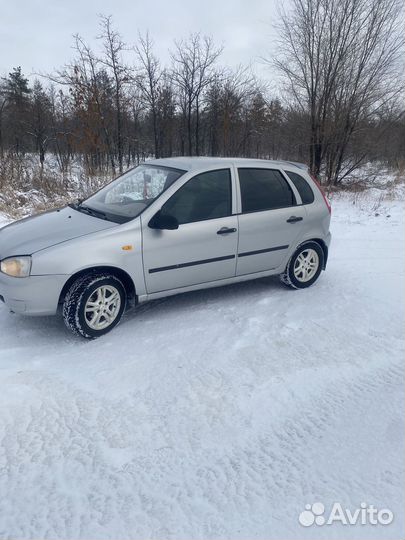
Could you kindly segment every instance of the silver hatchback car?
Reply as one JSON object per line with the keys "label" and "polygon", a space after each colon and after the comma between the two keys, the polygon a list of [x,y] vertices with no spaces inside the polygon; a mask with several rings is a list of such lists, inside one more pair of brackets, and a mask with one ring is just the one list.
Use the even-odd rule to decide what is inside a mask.
{"label": "silver hatchback car", "polygon": [[321,189],[309,175],[305,165],[283,161],[217,158],[190,158],[184,157],[153,160],[140,165],[124,174],[85,200],[13,223],[0,230],[0,298],[13,312],[30,315],[48,315],[57,313],[60,306],[66,324],[73,332],[86,338],[94,338],[104,334],[118,324],[126,308],[145,301],[202,288],[218,286],[278,274],[286,285],[298,289],[313,285],[326,265],[331,237],[329,230],[331,214],[330,204]]}

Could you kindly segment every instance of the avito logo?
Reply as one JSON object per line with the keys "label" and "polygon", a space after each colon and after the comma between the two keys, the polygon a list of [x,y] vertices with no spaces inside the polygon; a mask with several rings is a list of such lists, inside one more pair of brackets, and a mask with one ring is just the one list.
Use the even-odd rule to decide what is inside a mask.
{"label": "avito logo", "polygon": [[351,510],[347,508],[343,508],[340,503],[334,503],[328,515],[325,517],[325,505],[319,501],[314,503],[305,505],[305,510],[301,512],[298,519],[301,525],[308,527],[314,525],[321,526],[326,525],[330,525],[334,523],[340,523],[344,525],[354,525],[359,524],[364,525],[368,524],[373,525],[388,525],[393,521],[394,517],[393,512],[387,508],[378,509],[373,506],[362,502],[358,508]]}

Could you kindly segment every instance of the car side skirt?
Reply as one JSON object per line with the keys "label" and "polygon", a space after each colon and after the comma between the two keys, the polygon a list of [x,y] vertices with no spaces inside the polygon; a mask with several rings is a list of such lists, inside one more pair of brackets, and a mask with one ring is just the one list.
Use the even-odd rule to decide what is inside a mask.
{"label": "car side skirt", "polygon": [[280,268],[274,268],[262,272],[246,274],[229,278],[217,280],[179,288],[161,291],[149,294],[141,295],[138,296],[138,302],[140,303],[165,297],[198,290],[229,285],[236,283],[265,277],[280,274]]}

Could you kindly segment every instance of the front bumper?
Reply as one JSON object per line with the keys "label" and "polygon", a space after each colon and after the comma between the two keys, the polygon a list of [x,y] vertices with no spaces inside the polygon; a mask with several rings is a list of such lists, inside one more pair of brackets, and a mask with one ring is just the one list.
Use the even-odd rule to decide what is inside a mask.
{"label": "front bumper", "polygon": [[31,276],[24,278],[16,278],[8,276],[0,272],[0,298],[9,309],[16,313],[28,315],[51,315],[56,313],[59,299],[61,291],[69,276],[65,275],[55,275]]}

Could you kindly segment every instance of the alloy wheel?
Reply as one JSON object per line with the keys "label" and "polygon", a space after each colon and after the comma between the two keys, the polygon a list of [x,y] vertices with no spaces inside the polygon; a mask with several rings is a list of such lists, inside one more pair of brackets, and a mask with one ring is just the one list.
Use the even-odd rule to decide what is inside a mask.
{"label": "alloy wheel", "polygon": [[305,249],[300,252],[295,261],[293,270],[295,278],[300,282],[304,283],[307,282],[313,278],[317,271],[319,266],[319,257],[317,252],[313,249]]}
{"label": "alloy wheel", "polygon": [[118,289],[111,285],[103,285],[98,288],[91,294],[86,303],[85,308],[85,316],[88,326],[94,330],[100,331],[111,325],[117,317],[119,313],[121,305],[121,297]]}

